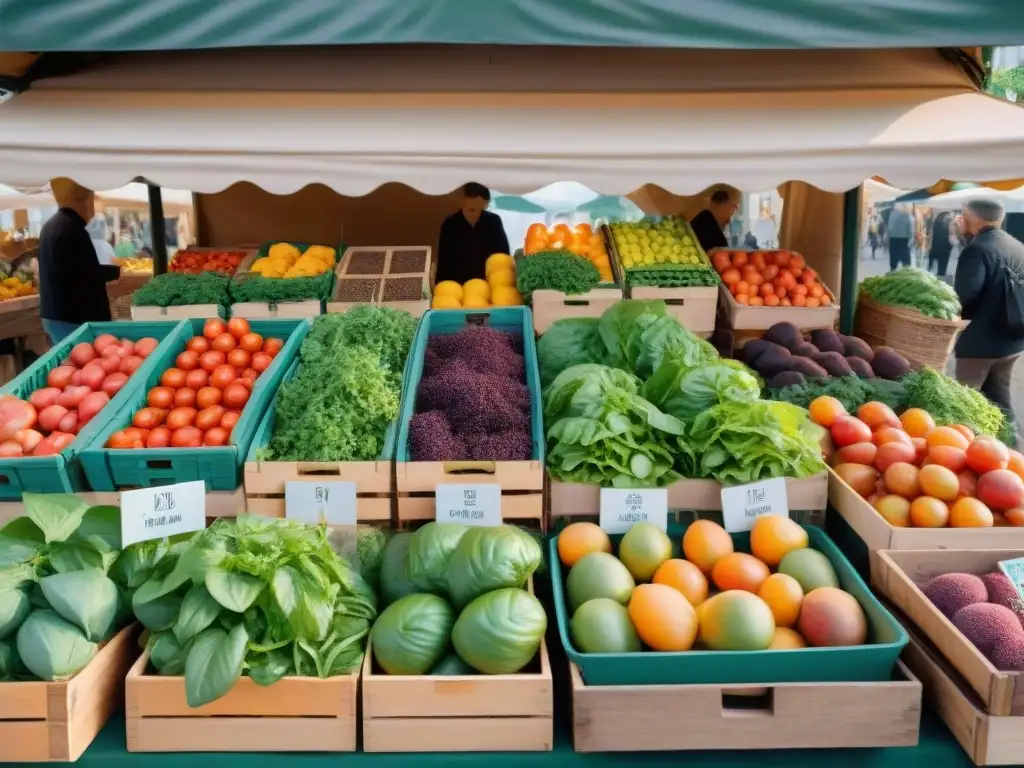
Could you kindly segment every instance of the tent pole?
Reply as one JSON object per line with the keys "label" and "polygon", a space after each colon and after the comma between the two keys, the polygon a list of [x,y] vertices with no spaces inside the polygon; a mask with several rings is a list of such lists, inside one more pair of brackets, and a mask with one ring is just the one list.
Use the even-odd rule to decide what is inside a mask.
{"label": "tent pole", "polygon": [[840,331],[845,334],[852,334],[853,330],[857,293],[860,250],[860,227],[862,187],[858,187],[844,193],[843,216],[843,239],[841,262],[840,303]]}
{"label": "tent pole", "polygon": [[147,183],[149,202],[150,223],[154,269],[154,275],[167,273],[168,259],[166,241],[165,221],[163,212],[161,188],[157,185]]}

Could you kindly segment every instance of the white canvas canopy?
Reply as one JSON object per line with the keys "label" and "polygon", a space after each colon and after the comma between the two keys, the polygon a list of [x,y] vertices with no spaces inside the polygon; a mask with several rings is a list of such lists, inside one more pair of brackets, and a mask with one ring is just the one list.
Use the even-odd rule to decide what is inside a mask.
{"label": "white canvas canopy", "polygon": [[919,205],[945,210],[957,210],[962,208],[964,204],[974,199],[982,198],[999,199],[1003,204],[1007,212],[1019,213],[1024,211],[1024,189],[1004,191],[985,187],[979,187],[949,191],[921,201]]}
{"label": "white canvas canopy", "polygon": [[719,183],[757,191],[798,179],[828,191],[846,191],[872,175],[902,188],[920,188],[943,178],[982,180],[1024,177],[1024,108],[977,92],[964,73],[933,51],[795,51],[771,52],[497,48],[435,48],[424,46],[315,50],[205,52],[122,56],[96,71],[42,81],[0,108],[0,163],[6,182],[21,187],[65,175],[92,189],[110,189],[139,176],[166,187],[215,193],[245,179],[273,193],[286,195],[318,181],[345,195],[364,195],[393,180],[431,194],[447,193],[470,178],[512,194],[529,192],[550,183],[573,180],[603,194],[628,194],[650,183],[678,194],[693,194]]}
{"label": "white canvas canopy", "polygon": [[[149,208],[148,190],[145,184],[132,183],[116,189],[95,192],[97,204],[104,207],[124,209]],[[0,211],[57,207],[57,203],[50,191],[27,193],[0,184]],[[169,215],[177,215],[182,212],[188,212],[192,207],[192,193],[186,190],[162,189],[162,200],[165,213]]]}

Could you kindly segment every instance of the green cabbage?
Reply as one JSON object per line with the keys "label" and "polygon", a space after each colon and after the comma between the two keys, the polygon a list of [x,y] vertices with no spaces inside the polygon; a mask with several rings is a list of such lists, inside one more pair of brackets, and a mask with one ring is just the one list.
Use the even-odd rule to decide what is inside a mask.
{"label": "green cabbage", "polygon": [[444,594],[447,589],[446,573],[449,559],[469,527],[456,523],[441,523],[431,522],[418,529],[413,535],[409,549],[407,565],[407,576],[417,591]]}
{"label": "green cabbage", "polygon": [[0,592],[0,641],[12,635],[21,625],[29,614],[32,608],[28,596],[24,590],[11,588]]}
{"label": "green cabbage", "polygon": [[538,340],[536,346],[541,385],[547,386],[564,370],[575,365],[602,361],[606,352],[599,330],[599,320],[595,318],[567,318],[555,322]]}
{"label": "green cabbage", "polygon": [[98,646],[86,638],[79,628],[49,610],[35,610],[19,628],[16,640],[17,652],[24,666],[37,678],[47,681],[66,680],[85,667],[95,656]]}
{"label": "green cabbage", "polygon": [[483,674],[513,674],[518,672],[536,656],[547,627],[547,618],[543,607],[536,597],[522,589],[508,588],[484,594],[472,601],[462,612],[452,629],[452,642],[456,651],[465,662]]}
{"label": "green cabbage", "polygon": [[426,675],[444,655],[449,645],[450,636],[455,618],[453,609],[444,599],[432,594],[414,594],[401,598],[386,608],[378,617],[370,635],[374,658],[382,669],[389,675]]}
{"label": "green cabbage", "polygon": [[690,426],[698,415],[714,405],[731,402],[738,403],[751,402],[759,399],[761,392],[759,381],[746,366],[737,361],[720,359],[695,366],[680,365],[673,357],[664,361],[652,377],[643,384],[642,395],[663,411],[676,417]]}
{"label": "green cabbage", "polygon": [[408,555],[414,534],[410,532],[400,532],[391,537],[385,545],[382,554],[380,566],[380,585],[382,601],[386,605],[408,595],[415,593],[416,589],[408,579]]}
{"label": "green cabbage", "polygon": [[446,576],[449,595],[456,608],[462,608],[478,596],[493,590],[509,587],[521,588],[538,567],[542,558],[541,548],[534,537],[515,526],[502,526],[473,528],[464,534],[449,561]]}

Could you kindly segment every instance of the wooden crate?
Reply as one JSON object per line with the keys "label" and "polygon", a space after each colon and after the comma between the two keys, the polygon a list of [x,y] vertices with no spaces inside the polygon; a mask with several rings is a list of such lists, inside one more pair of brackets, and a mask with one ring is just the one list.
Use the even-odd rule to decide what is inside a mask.
{"label": "wooden crate", "polygon": [[220,317],[224,317],[224,308],[216,304],[199,304],[195,305],[188,305],[161,307],[157,306],[131,306],[131,319],[138,321],[159,321],[189,319],[194,318],[202,319]]}
{"label": "wooden crate", "polygon": [[371,647],[367,648],[362,671],[363,747],[364,752],[420,752],[551,751],[553,744],[553,682],[546,642],[542,642],[539,654],[539,672],[510,675],[428,676],[391,676],[374,672]]}
{"label": "wooden crate", "polygon": [[273,304],[261,302],[245,302],[232,304],[230,308],[231,316],[249,319],[296,319],[313,318],[323,314],[323,303],[317,299],[300,301],[284,302]]}
{"label": "wooden crate", "polygon": [[440,483],[495,483],[501,486],[502,516],[505,521],[530,521],[544,527],[544,471],[542,462],[535,460],[522,461],[468,461],[434,462],[397,461],[395,465],[397,497],[397,519],[399,524],[435,519],[435,488]]}
{"label": "wooden crate", "polygon": [[849,525],[870,550],[932,550],[936,549],[983,550],[1017,548],[1024,552],[1024,527],[960,528],[932,528],[894,527],[878,514],[876,510],[833,471],[829,468],[828,492],[829,504]]}
{"label": "wooden crate", "polygon": [[[244,490],[240,487],[234,491],[224,491],[206,492],[206,516],[208,520],[214,518],[227,516],[232,517],[244,514],[247,510]],[[120,492],[79,492],[74,495],[87,502],[91,506],[103,505],[120,506]],[[13,519],[25,515],[25,510],[23,501],[0,501],[0,526]]]}
{"label": "wooden crate", "polygon": [[701,287],[670,287],[637,286],[629,288],[629,299],[664,300],[668,308],[668,312],[693,333],[704,338],[710,337],[715,329],[719,290],[717,286]]}
{"label": "wooden crate", "polygon": [[534,291],[532,295],[532,309],[534,330],[538,334],[544,333],[555,321],[570,318],[598,318],[608,309],[623,298],[623,291],[617,286],[597,287],[586,293],[578,295],[569,295],[559,291],[544,289]]}
{"label": "wooden crate", "polygon": [[357,502],[357,517],[360,522],[391,522],[395,496],[394,487],[393,464],[388,460],[356,462],[247,461],[244,466],[244,487],[246,508],[251,513],[280,518],[285,517],[285,483],[297,481],[348,481],[356,484]]}
{"label": "wooden crate", "polygon": [[724,285],[719,287],[719,305],[723,318],[728,326],[735,330],[756,330],[763,331],[780,322],[792,322],[801,330],[805,331],[835,327],[839,319],[840,307],[836,302],[834,294],[826,287],[832,302],[829,306],[816,308],[752,306],[739,304]]}
{"label": "wooden crate", "polygon": [[984,703],[963,679],[927,640],[908,628],[911,638],[901,657],[922,683],[924,697],[938,714],[973,762],[977,765],[1019,765],[1024,753],[1024,716],[994,716],[986,712]]}
{"label": "wooden crate", "polygon": [[[430,277],[432,250],[431,246],[372,246],[368,247],[353,247],[346,250],[336,268],[336,279],[333,299],[326,306],[326,312],[343,312],[356,306],[369,303],[409,312],[415,317],[420,317],[430,306]],[[388,282],[396,280],[418,280],[421,295],[420,299],[407,299],[393,300],[388,298]],[[347,281],[361,281],[367,284],[369,292],[365,300],[346,300],[343,294]],[[401,268],[396,260],[406,254],[414,254],[422,259],[422,269],[411,271],[395,271]],[[380,268],[374,268],[360,263],[360,257],[380,258]]]}
{"label": "wooden crate", "polygon": [[1024,715],[1024,672],[1000,671],[953,625],[923,593],[918,585],[937,575],[953,572],[973,573],[979,575],[998,570],[998,561],[1020,557],[1024,551],[1019,550],[980,550],[878,551],[871,554],[871,581],[873,586],[890,600],[938,649],[982,699],[989,714],[1001,716],[1010,715]]}
{"label": "wooden crate", "polygon": [[919,738],[922,685],[902,663],[897,663],[897,680],[878,683],[793,683],[764,686],[680,685],[586,686],[577,666],[571,664],[574,745],[577,752],[615,752],[814,748],[825,749],[915,746]]}
{"label": "wooden crate", "polygon": [[105,644],[87,666],[66,682],[14,682],[0,683],[0,762],[74,762],[81,756],[120,705],[126,673],[137,655],[137,624],[124,629]]}
{"label": "wooden crate", "polygon": [[221,699],[199,708],[190,708],[186,702],[184,677],[147,675],[148,652],[129,669],[125,685],[127,749],[131,752],[352,752],[356,750],[358,674],[323,679],[300,677],[285,678],[270,686],[261,687],[245,676]]}

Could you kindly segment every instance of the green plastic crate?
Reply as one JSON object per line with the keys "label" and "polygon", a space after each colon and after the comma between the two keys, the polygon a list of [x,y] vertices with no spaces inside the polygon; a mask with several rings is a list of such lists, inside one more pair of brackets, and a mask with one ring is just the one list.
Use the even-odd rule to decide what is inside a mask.
{"label": "green plastic crate", "polygon": [[35,391],[45,386],[48,373],[67,360],[73,347],[82,342],[93,342],[99,336],[106,333],[133,341],[148,337],[156,338],[161,343],[132,376],[119,393],[84,427],[71,445],[58,455],[0,459],[0,500],[20,500],[23,492],[44,493],[63,493],[87,490],[78,460],[79,454],[119,411],[131,396],[134,386],[158,365],[163,351],[176,343],[179,333],[184,333],[181,321],[155,322],[116,321],[85,323],[60,343],[48,351],[14,379],[0,389],[0,395],[12,395],[26,400]]}
{"label": "green plastic crate", "polygon": [[531,394],[531,406],[532,460],[544,462],[545,446],[541,400],[541,390],[531,310],[527,307],[507,307],[482,310],[428,310],[421,319],[407,366],[399,423],[397,461],[411,462],[409,447],[409,424],[415,411],[416,393],[423,374],[425,352],[430,336],[456,333],[469,325],[480,325],[514,334],[522,339],[525,362],[526,382]]}
{"label": "green plastic crate", "polygon": [[[892,670],[909,638],[906,631],[880,603],[849,562],[825,533],[817,527],[803,526],[809,535],[811,547],[822,552],[834,566],[843,589],[853,595],[864,609],[869,625],[869,645],[854,647],[751,651],[707,651],[619,653],[582,653],[572,645],[564,583],[565,574],[557,552],[557,536],[549,540],[549,558],[553,596],[560,638],[570,660],[578,666],[588,685],[768,684],[818,682],[880,682],[892,679]],[[749,533],[736,533],[732,535],[736,551],[749,552]],[[668,532],[674,542],[680,541],[687,526],[670,525]],[[611,537],[617,546],[620,535]]]}
{"label": "green plastic crate", "polygon": [[81,464],[92,490],[111,491],[141,487],[148,487],[200,480],[206,481],[208,491],[233,491],[240,485],[241,468],[260,420],[275,394],[283,376],[294,359],[309,328],[309,320],[251,320],[251,330],[265,337],[284,338],[285,343],[271,365],[258,379],[248,402],[230,436],[231,445],[217,447],[141,449],[130,450],[105,448],[106,442],[113,433],[130,425],[133,416],[145,403],[149,390],[158,383],[163,372],[174,365],[175,358],[184,350],[189,339],[202,333],[205,319],[183,320],[180,338],[159,355],[157,364],[144,379],[139,381],[118,413],[94,438],[81,455]]}

